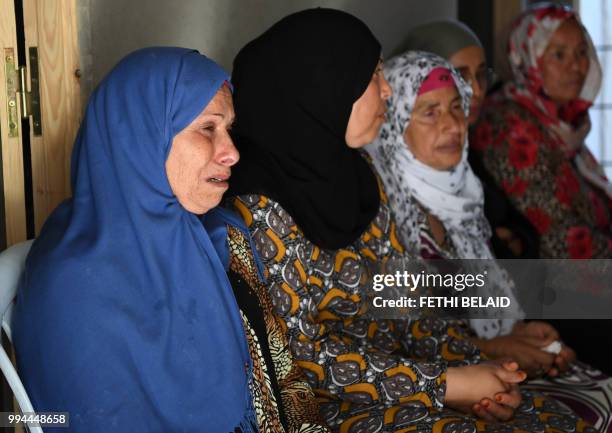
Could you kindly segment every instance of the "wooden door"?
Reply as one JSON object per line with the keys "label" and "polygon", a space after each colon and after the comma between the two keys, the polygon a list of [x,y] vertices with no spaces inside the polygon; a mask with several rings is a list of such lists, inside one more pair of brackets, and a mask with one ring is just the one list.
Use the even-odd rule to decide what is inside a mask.
{"label": "wooden door", "polygon": [[[37,235],[49,213],[64,199],[70,195],[69,163],[72,146],[81,117],[80,89],[79,84],[79,54],[77,38],[76,0],[0,0],[0,42],[4,56],[0,84],[0,119],[6,243],[10,245]],[[38,104],[34,94],[30,95],[30,111],[40,110],[40,120],[30,117],[18,125],[17,131],[10,126],[16,114],[10,112],[15,109],[19,120],[24,112],[22,101],[23,88],[18,94],[14,105],[8,105],[13,98],[9,92],[11,68],[25,66],[24,77],[26,92],[38,89]],[[9,53],[14,53],[14,67],[7,59]],[[20,72],[13,75],[19,80]]]}

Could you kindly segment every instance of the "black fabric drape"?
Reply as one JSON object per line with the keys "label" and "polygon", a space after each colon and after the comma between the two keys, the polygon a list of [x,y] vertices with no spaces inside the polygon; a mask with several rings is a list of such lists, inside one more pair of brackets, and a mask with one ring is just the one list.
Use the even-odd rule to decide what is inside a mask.
{"label": "black fabric drape", "polygon": [[381,46],[366,25],[354,16],[338,10],[317,8],[303,11],[287,16],[243,48],[236,57],[232,76],[236,117],[233,135],[242,159],[234,168],[228,196],[255,193],[275,199],[291,215],[309,240],[322,248],[335,249],[347,246],[361,235],[378,211],[379,198],[375,176],[358,151],[347,147],[345,134],[353,103],[364,93],[372,77],[381,54]]}

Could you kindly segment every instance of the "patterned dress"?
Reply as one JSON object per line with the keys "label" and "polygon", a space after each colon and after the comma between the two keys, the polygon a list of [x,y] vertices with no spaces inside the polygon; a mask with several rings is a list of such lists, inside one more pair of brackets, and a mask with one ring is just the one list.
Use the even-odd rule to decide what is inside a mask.
{"label": "patterned dress", "polygon": [[[612,379],[600,371],[582,362],[575,362],[568,371],[555,378],[549,377],[544,377],[532,380],[524,384],[521,388],[540,393],[559,400],[578,414],[601,432],[612,433]],[[418,205],[419,215],[417,228],[420,234],[420,248],[421,256],[427,259],[453,259],[458,257],[447,235],[442,245],[435,241],[425,210]],[[462,326],[461,322],[455,325]]]}
{"label": "patterned dress", "polygon": [[540,239],[540,258],[612,258],[612,227],[611,223],[612,203],[601,189],[595,187],[580,174],[572,160],[567,158],[558,143],[557,136],[542,126],[541,120],[530,109],[496,94],[486,102],[480,122],[471,137],[471,149],[477,152],[484,166],[499,187],[503,189],[515,207],[528,219],[538,232]]}
{"label": "patterned dress", "polygon": [[[517,210],[529,220],[540,236],[540,258],[570,258],[583,259],[612,257],[612,187],[606,178],[603,169],[590,152],[584,141],[591,127],[588,111],[593,104],[600,90],[602,79],[602,69],[590,36],[580,22],[580,18],[571,8],[550,3],[537,5],[517,17],[510,32],[508,47],[508,60],[513,77],[485,101],[482,115],[470,139],[471,148],[498,187],[504,190]],[[570,19],[581,27],[586,48],[584,61],[588,61],[588,72],[585,76],[581,91],[574,99],[559,106],[547,95],[542,65],[547,58],[542,56],[557,30]]]}
{"label": "patterned dress", "polygon": [[[523,401],[512,422],[491,424],[443,407],[447,367],[481,362],[480,352],[466,337],[465,329],[434,317],[409,320],[377,320],[368,309],[367,290],[374,273],[394,273],[404,262],[406,252],[398,240],[385,196],[381,189],[381,206],[377,216],[360,238],[352,245],[336,251],[322,250],[306,239],[291,217],[279,204],[264,196],[248,195],[228,199],[226,205],[233,206],[242,216],[248,226],[265,267],[268,289],[276,315],[281,321],[293,355],[311,386],[320,404],[320,412],[334,432],[389,432],[554,432],[561,431],[592,432],[596,431],[560,403],[529,392],[523,392]],[[572,430],[562,430],[569,425]]]}
{"label": "patterned dress", "polygon": [[289,350],[283,327],[284,323],[276,319],[273,313],[273,306],[265,287],[259,278],[249,242],[238,229],[228,225],[228,242],[230,253],[230,269],[228,273],[241,312],[253,365],[253,380],[250,385],[260,433],[329,433],[318,412],[318,407],[311,388],[304,379]]}

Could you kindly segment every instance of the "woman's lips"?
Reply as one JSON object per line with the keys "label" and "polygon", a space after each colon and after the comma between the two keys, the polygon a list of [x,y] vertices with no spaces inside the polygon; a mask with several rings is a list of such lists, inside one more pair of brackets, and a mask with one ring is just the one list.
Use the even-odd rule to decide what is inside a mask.
{"label": "woman's lips", "polygon": [[455,153],[461,150],[461,143],[457,142],[451,142],[453,143],[444,144],[436,147],[436,151],[444,153]]}
{"label": "woman's lips", "polygon": [[227,187],[229,186],[228,182],[227,182],[230,176],[231,175],[220,174],[209,177],[207,180],[207,182],[216,186],[223,187]]}
{"label": "woman's lips", "polygon": [[582,88],[584,81],[582,80],[574,80],[576,81],[572,81],[565,83],[565,86],[569,87]]}

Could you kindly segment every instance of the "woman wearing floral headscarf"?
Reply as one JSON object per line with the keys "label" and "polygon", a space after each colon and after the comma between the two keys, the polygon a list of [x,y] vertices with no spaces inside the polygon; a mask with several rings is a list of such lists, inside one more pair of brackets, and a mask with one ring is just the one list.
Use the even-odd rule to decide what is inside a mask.
{"label": "woman wearing floral headscarf", "polygon": [[[491,252],[497,258],[537,258],[537,236],[529,221],[514,209],[503,191],[497,187],[474,156],[474,152],[469,152],[467,158],[463,155],[455,167],[461,170],[443,171],[423,166],[418,170],[426,180],[427,187],[451,192],[458,191],[460,187],[448,188],[448,183],[451,178],[456,185],[464,184],[464,179],[473,179],[474,174],[480,179],[485,194],[477,193],[474,198],[476,205],[466,210],[464,200],[451,194],[447,202],[464,223],[471,220],[483,225],[482,202],[484,198],[484,213],[491,227],[491,235],[476,237],[475,248],[452,251],[443,251],[441,255],[465,259],[491,257]],[[424,51],[436,54],[447,60],[470,86],[472,91],[465,123],[471,126],[478,122],[489,78],[484,51],[480,41],[473,31],[460,21],[442,20],[415,27],[409,31],[405,41],[406,51]],[[547,323],[539,321],[529,323],[506,320],[498,327],[494,321],[472,320],[471,325],[481,337],[475,342],[491,357],[510,357],[518,361],[521,367],[534,376],[542,372],[554,376],[568,368],[568,363],[574,359],[574,353],[568,346],[564,346],[559,357],[541,350],[552,342],[560,339],[559,333]],[[395,141],[400,144],[394,148],[394,153],[405,157],[391,155],[395,169],[390,171],[391,164],[383,163],[381,170],[387,170],[391,176],[397,173],[414,172],[418,164],[409,149],[402,145],[404,138],[398,135]],[[402,94],[409,105],[414,106],[416,95],[401,89],[408,80],[418,80],[417,71],[410,71],[409,61],[403,66],[409,76],[394,83],[396,94]],[[428,206],[430,212],[440,217],[448,209],[431,200]],[[405,190],[423,190],[418,181],[410,180],[404,177]],[[420,140],[433,132],[434,128],[420,129],[420,133],[413,138]],[[446,215],[444,225],[452,229],[459,225]],[[427,201],[438,195],[432,192],[425,194],[421,193],[421,201]],[[462,83],[457,83],[458,90],[466,97],[468,91]],[[503,284],[508,291],[515,284],[506,280]],[[399,194],[405,200],[410,200],[411,193]],[[419,55],[413,54],[409,58],[419,59]],[[433,241],[434,248],[442,248]],[[462,151],[467,154],[467,144]],[[395,106],[404,107],[398,101]],[[466,231],[460,227],[459,233]],[[409,159],[414,163],[405,163]]]}
{"label": "woman wearing floral headscarf", "polygon": [[[575,359],[572,350],[562,346],[562,353],[556,356],[541,350],[552,341],[532,331],[545,329],[540,321],[512,327],[524,315],[513,294],[514,285],[505,272],[492,260],[493,256],[489,248],[491,232],[483,212],[483,189],[467,162],[467,115],[471,94],[468,85],[445,60],[431,53],[411,51],[385,62],[384,70],[393,91],[388,103],[388,118],[376,140],[366,148],[382,178],[401,241],[417,247],[423,257],[439,259],[486,259],[477,262],[463,261],[462,266],[486,266],[488,289],[497,295],[511,297],[515,306],[512,312],[496,317],[470,319],[470,326],[479,336],[494,339],[474,339],[484,352],[495,358],[504,356],[517,360],[522,368],[533,373],[538,365],[551,375],[558,375],[560,370],[566,370],[568,358]],[[553,396],[563,393],[574,409],[582,409],[597,426],[607,426],[606,416],[600,416],[588,391],[580,390],[571,382],[578,377],[598,392],[608,379],[599,373],[594,380],[591,370],[580,365],[574,367],[571,373],[555,380],[545,379],[537,382],[537,389],[550,392]]]}
{"label": "woman wearing floral headscarf", "polygon": [[591,126],[588,112],[600,88],[602,72],[591,39],[574,11],[560,6],[548,5],[534,8],[519,17],[515,23],[510,36],[509,59],[514,78],[485,102],[484,112],[472,138],[471,145],[481,158],[486,169],[515,205],[531,222],[537,230],[540,238],[540,258],[612,258],[611,204],[612,188],[602,169],[584,143]]}
{"label": "woman wearing floral headscarf", "polygon": [[[472,92],[468,120],[470,128],[477,123],[486,94],[488,86],[492,84],[493,78],[486,61],[484,47],[476,34],[465,24],[459,21],[447,19],[416,26],[410,30],[406,36],[401,53],[408,51],[423,51],[436,54],[449,61],[467,83],[471,85]],[[491,248],[497,259],[518,258],[534,258],[538,256],[537,234],[531,224],[520,212],[516,211],[504,192],[495,184],[472,151],[468,155],[470,166],[483,185],[485,202],[484,207],[485,215],[492,229]]]}
{"label": "woman wearing floral headscarf", "polygon": [[[491,229],[484,213],[484,197],[482,185],[468,164],[467,121],[471,97],[471,90],[449,63],[437,55],[418,51],[411,51],[394,58],[385,64],[385,70],[394,93],[389,102],[389,120],[383,126],[379,137],[367,148],[384,183],[403,244],[416,245],[423,258],[494,259],[489,244]],[[489,279],[496,282],[495,294],[512,297],[514,307],[511,317],[472,320],[472,326],[480,336],[489,338],[510,333],[515,322],[524,315],[513,294],[513,284],[505,273],[494,265],[488,271]]]}

